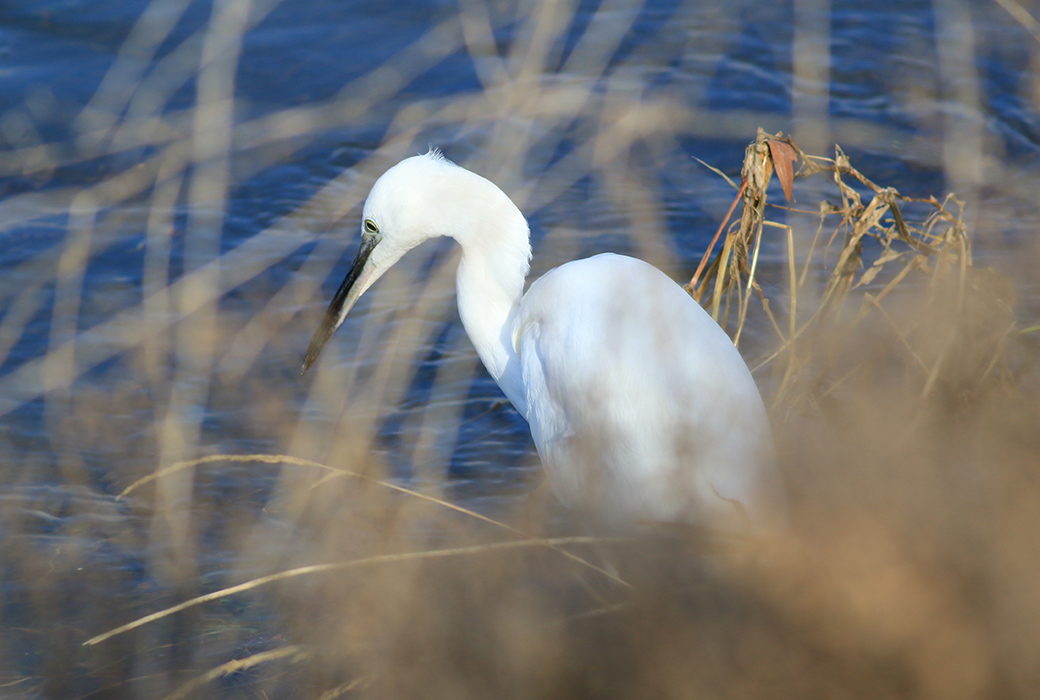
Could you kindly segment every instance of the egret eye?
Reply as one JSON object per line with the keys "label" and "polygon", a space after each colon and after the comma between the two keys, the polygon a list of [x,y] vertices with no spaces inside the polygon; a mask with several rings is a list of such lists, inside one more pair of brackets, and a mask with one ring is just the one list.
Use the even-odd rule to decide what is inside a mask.
{"label": "egret eye", "polygon": [[364,224],[364,232],[368,234],[375,234],[379,233],[379,230],[375,223],[370,219],[365,219]]}

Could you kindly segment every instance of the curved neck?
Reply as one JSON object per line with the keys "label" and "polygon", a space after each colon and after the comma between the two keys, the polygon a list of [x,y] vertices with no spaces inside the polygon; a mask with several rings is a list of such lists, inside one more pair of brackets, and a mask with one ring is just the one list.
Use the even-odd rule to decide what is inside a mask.
{"label": "curved neck", "polygon": [[512,325],[521,300],[531,253],[527,222],[513,203],[499,190],[500,195],[476,210],[469,226],[462,226],[452,234],[462,248],[462,256],[457,272],[456,284],[460,319],[484,366],[519,412],[527,418],[526,396],[523,389],[519,360],[512,345]]}

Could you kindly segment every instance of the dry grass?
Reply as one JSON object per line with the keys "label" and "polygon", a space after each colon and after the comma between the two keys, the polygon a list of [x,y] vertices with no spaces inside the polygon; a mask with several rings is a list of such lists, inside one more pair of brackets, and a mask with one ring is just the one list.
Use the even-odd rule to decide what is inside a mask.
{"label": "dry grass", "polygon": [[[774,409],[786,413],[804,403],[816,408],[829,395],[859,381],[874,382],[894,367],[924,400],[939,387],[948,393],[981,392],[991,386],[1011,391],[1028,367],[1011,367],[1007,360],[1008,346],[1029,331],[1015,320],[1013,284],[996,270],[975,268],[962,203],[951,193],[943,198],[907,198],[892,187],[881,187],[855,168],[839,146],[834,159],[806,155],[795,143],[760,132],[746,152],[737,198],[743,214],[729,229],[720,252],[712,257],[713,241],[687,288],[698,300],[711,287],[710,309],[717,320],[726,325],[731,306],[737,310],[732,334],[738,346],[753,296],[757,296],[779,342],[754,369],[774,365],[782,377],[774,397]],[[788,202],[795,177],[832,176],[837,197],[819,202],[819,224],[806,250],[797,250],[793,227],[767,219],[767,189],[778,151],[784,164],[777,166]],[[758,255],[766,228],[783,230],[786,240],[788,293],[783,301],[789,310],[782,328],[756,278]],[[841,338],[855,337],[866,351],[849,358],[832,354]],[[808,282],[815,293],[798,317],[799,296]],[[788,163],[801,159],[802,166],[796,174]],[[850,300],[850,293],[862,288],[861,296]]]}
{"label": "dry grass", "polygon": [[[973,45],[948,39],[975,27],[979,45],[1021,25],[1022,41],[1036,26],[1027,7],[1005,0],[973,18],[958,2],[935,3],[939,42],[933,79],[910,90],[895,79],[886,95],[920,118],[912,138],[869,122],[827,116],[830,31],[812,0],[795,2],[793,140],[761,131],[747,147],[730,217],[728,185],[686,157],[687,139],[749,139],[760,124],[783,125],[773,112],[706,108],[706,80],[647,87],[662,60],[718,65],[751,14],[682,3],[653,39],[619,51],[638,23],[640,3],[610,0],[576,30],[573,6],[555,2],[458,3],[404,48],[325,99],[236,113],[235,86],[250,31],[280,9],[275,1],[224,0],[190,37],[174,32],[185,3],[155,1],[120,45],[122,51],[89,105],[62,115],[38,92],[0,121],[7,142],[0,169],[27,189],[0,200],[0,233],[13,242],[0,289],[0,443],[4,456],[0,695],[12,697],[409,697],[1029,698],[1040,684],[1040,556],[1040,454],[1035,277],[1040,250],[994,229],[1035,208],[1032,169],[1000,153],[982,130]],[[684,277],[743,349],[769,399],[791,503],[791,532],[768,542],[721,541],[680,532],[606,540],[581,530],[528,475],[533,458],[519,419],[488,382],[454,317],[454,253],[442,246],[409,257],[372,291],[336,337],[342,360],[330,352],[306,384],[296,372],[324,302],[321,287],[354,239],[357,207],[384,167],[432,142],[501,185],[535,221],[535,275],[569,258],[607,247],[632,252]],[[330,161],[282,208],[254,203],[267,229],[232,235],[243,187],[309,147],[329,151],[346,143],[349,167]],[[903,196],[857,158],[807,156],[835,140],[868,161],[896,139],[895,154],[944,179],[961,195]],[[702,203],[721,235],[702,261],[678,255],[668,213],[677,196]],[[418,98],[408,85],[454,57],[472,60],[478,87]],[[448,473],[454,451],[490,467],[470,483]],[[49,112],[66,136],[49,141],[31,126]],[[168,106],[172,94],[192,80],[196,96],[188,107]],[[734,173],[740,155],[710,167]],[[768,184],[776,171],[794,200]],[[1007,248],[1018,261],[991,270]],[[55,245],[18,245],[50,234]],[[993,199],[1010,213],[994,220]],[[926,110],[946,103],[937,123]]]}

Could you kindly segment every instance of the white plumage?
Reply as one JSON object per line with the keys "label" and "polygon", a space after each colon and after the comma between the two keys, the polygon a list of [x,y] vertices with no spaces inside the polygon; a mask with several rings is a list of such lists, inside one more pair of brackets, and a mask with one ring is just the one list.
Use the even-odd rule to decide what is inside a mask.
{"label": "white plumage", "polygon": [[306,371],[359,296],[408,250],[434,236],[451,236],[463,249],[456,280],[460,318],[485,367],[527,422],[551,484],[560,501],[611,522],[684,521],[731,529],[775,525],[783,516],[783,492],[773,464],[770,428],[758,389],[741,357],[726,334],[684,290],[652,265],[626,256],[603,254],[565,264],[545,274],[522,293],[530,257],[528,222],[509,198],[494,184],[433,152],[403,160],[377,180],[365,204],[361,250],[313,339],[303,364]]}

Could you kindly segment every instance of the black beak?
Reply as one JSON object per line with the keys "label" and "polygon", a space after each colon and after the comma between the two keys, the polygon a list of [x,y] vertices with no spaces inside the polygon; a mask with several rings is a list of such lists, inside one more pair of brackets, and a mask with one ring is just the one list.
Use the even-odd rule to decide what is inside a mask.
{"label": "black beak", "polygon": [[370,255],[381,238],[376,235],[363,236],[361,246],[354,261],[343,282],[335,294],[327,309],[320,325],[311,340],[302,365],[301,374],[306,373],[314,363],[325,346],[360,295],[360,292],[354,291],[354,285],[361,274]]}

